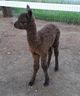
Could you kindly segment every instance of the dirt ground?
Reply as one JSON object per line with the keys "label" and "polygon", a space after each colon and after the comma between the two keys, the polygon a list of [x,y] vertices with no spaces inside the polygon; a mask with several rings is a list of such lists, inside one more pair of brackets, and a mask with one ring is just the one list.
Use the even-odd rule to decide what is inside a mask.
{"label": "dirt ground", "polygon": [[[50,67],[49,69],[50,83],[48,87],[45,87],[43,86],[44,76],[42,69],[40,68],[39,72],[38,72],[35,84],[33,87],[29,87],[28,84],[29,81],[32,75],[33,68],[32,67],[33,63],[32,65],[33,60],[31,54],[29,50],[26,36],[26,32],[23,30],[19,30],[14,28],[13,23],[15,22],[16,18],[0,18],[0,96],[80,96],[80,25],[70,25],[63,23],[58,23],[54,22],[54,24],[58,26],[61,32],[60,43],[60,50],[59,61],[60,69],[56,74],[54,71],[54,55],[53,55]],[[51,22],[36,20],[37,28],[39,29],[45,25],[46,24]],[[52,21],[51,23],[53,23]]]}

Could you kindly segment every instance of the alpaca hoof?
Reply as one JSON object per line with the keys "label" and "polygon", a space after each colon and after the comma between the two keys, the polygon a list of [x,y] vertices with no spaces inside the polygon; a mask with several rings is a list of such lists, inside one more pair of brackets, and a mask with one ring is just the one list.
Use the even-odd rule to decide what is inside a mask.
{"label": "alpaca hoof", "polygon": [[57,67],[55,67],[54,70],[56,72],[60,69]]}
{"label": "alpaca hoof", "polygon": [[44,83],[43,85],[46,86],[50,85],[49,84],[49,77]]}
{"label": "alpaca hoof", "polygon": [[49,82],[45,82],[44,85],[44,86],[48,86],[49,84]]}
{"label": "alpaca hoof", "polygon": [[28,85],[31,86],[33,86],[34,82],[30,81]]}

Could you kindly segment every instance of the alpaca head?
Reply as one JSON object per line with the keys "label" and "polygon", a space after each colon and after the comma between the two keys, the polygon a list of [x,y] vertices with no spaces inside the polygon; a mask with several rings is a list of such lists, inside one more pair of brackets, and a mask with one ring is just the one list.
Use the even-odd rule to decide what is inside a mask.
{"label": "alpaca head", "polygon": [[18,29],[27,29],[29,24],[33,19],[32,15],[32,11],[29,6],[28,4],[27,6],[27,12],[26,13],[22,13],[18,18],[18,20],[14,23],[14,27]]}

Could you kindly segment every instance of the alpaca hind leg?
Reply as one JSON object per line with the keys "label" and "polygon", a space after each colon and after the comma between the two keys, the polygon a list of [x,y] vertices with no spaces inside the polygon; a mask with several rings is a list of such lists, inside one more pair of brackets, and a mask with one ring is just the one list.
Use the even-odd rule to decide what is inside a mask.
{"label": "alpaca hind leg", "polygon": [[47,59],[47,55],[43,55],[45,56],[41,56],[41,65],[44,72],[45,78],[44,86],[47,86],[49,84],[49,80],[48,71],[47,72],[48,66],[46,60]]}
{"label": "alpaca hind leg", "polygon": [[33,69],[33,74],[31,79],[29,83],[30,87],[31,86],[34,84],[37,72],[38,72],[39,66],[39,58],[40,56],[34,53],[33,52],[34,63],[33,67],[34,71]]}
{"label": "alpaca hind leg", "polygon": [[49,67],[52,55],[53,52],[51,47],[50,46],[48,53],[48,63],[47,61],[48,67]]}
{"label": "alpaca hind leg", "polygon": [[58,61],[59,51],[58,49],[59,45],[59,39],[57,38],[54,43],[53,45],[54,49],[55,61],[55,70],[54,68],[55,72],[58,71],[59,67]]}
{"label": "alpaca hind leg", "polygon": [[59,67],[58,61],[59,51],[58,46],[59,48],[59,42],[60,32],[58,32],[56,36],[56,37],[55,41],[53,45],[55,58],[55,72],[58,71]]}
{"label": "alpaca hind leg", "polygon": [[54,49],[55,61],[55,72],[58,71],[59,67],[58,60],[59,50],[58,52],[58,47],[55,47]]}

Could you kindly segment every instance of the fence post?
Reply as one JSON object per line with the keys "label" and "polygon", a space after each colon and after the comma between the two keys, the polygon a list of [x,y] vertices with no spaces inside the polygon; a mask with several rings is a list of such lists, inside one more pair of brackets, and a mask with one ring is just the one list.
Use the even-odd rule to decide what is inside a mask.
{"label": "fence post", "polygon": [[[12,9],[9,7],[2,7],[3,17],[12,17]],[[4,1],[6,0],[1,0]]]}
{"label": "fence post", "polygon": [[10,7],[2,7],[3,16],[6,17],[12,17],[12,11]]}

